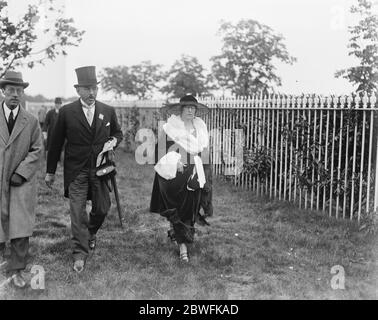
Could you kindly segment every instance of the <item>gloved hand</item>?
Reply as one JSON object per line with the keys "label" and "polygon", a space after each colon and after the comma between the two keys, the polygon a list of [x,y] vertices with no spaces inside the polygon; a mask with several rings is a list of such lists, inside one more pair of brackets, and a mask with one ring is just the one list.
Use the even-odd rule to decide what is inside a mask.
{"label": "gloved hand", "polygon": [[[108,156],[112,157],[109,151],[114,151],[112,150],[116,147],[117,141],[117,139],[113,137],[111,139],[104,144],[102,151],[98,154],[96,162],[96,167],[98,167],[102,164],[103,158],[104,153],[109,152],[108,155]],[[112,158],[108,158],[109,160]],[[113,159],[114,161],[114,156]]]}
{"label": "gloved hand", "polygon": [[105,143],[103,148],[102,152],[106,152],[107,151],[112,150],[116,147],[117,141],[117,139],[113,137]]}
{"label": "gloved hand", "polygon": [[184,171],[184,167],[183,163],[179,160],[177,163],[177,171],[181,173]]}
{"label": "gloved hand", "polygon": [[203,190],[208,193],[209,192],[212,190],[212,187],[210,183],[206,182],[204,185]]}
{"label": "gloved hand", "polygon": [[45,177],[45,181],[46,185],[50,188],[52,188],[52,186],[54,183],[55,179],[55,175],[53,174],[51,174],[47,173]]}
{"label": "gloved hand", "polygon": [[16,173],[12,173],[14,174],[12,175],[10,181],[10,185],[16,187],[20,186],[26,182],[26,179],[20,175]]}

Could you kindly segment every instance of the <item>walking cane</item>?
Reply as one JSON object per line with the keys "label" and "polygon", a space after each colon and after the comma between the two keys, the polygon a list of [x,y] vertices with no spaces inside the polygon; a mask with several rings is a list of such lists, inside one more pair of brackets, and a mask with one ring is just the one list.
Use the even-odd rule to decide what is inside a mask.
{"label": "walking cane", "polygon": [[[120,201],[118,189],[115,176],[116,176],[116,167],[114,161],[114,150],[110,150],[106,152],[105,156],[107,160],[107,162],[103,168],[99,168],[97,175],[98,175],[102,176],[107,175],[107,180],[106,178],[105,183],[111,193],[113,189],[117,206],[118,215],[121,227],[123,230],[122,215],[122,209]],[[109,185],[109,180],[110,178],[111,185]]]}
{"label": "walking cane", "polygon": [[116,175],[112,175],[111,177],[111,181],[114,192],[115,197],[117,206],[118,214],[120,222],[121,228],[123,228],[122,217],[122,210],[120,202],[118,190],[116,181],[115,176]]}

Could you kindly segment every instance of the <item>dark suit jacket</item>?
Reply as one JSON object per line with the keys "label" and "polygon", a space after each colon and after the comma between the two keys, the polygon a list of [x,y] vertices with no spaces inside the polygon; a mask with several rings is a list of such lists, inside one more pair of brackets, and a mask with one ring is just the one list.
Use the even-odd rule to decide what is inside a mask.
{"label": "dark suit jacket", "polygon": [[46,115],[45,121],[43,127],[43,131],[48,133],[47,134],[46,148],[48,151],[51,140],[52,133],[56,123],[58,116],[58,114],[55,109],[53,109],[49,110]]}
{"label": "dark suit jacket", "polygon": [[51,138],[47,160],[47,173],[54,174],[59,160],[63,145],[66,139],[64,162],[64,184],[65,196],[68,197],[68,186],[75,178],[83,167],[87,164],[91,157],[97,158],[103,147],[110,137],[115,137],[117,140],[117,146],[122,141],[123,135],[114,108],[96,100],[94,117],[95,127],[95,131],[94,136],[92,130],[88,123],[82,108],[80,100],[74,102],[64,106],[59,111],[58,118]]}

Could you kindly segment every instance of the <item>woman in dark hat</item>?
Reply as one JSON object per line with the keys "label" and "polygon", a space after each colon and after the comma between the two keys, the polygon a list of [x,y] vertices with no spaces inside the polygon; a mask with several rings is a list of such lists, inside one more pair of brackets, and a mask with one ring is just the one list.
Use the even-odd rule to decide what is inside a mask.
{"label": "woman in dark hat", "polygon": [[150,211],[159,213],[170,221],[172,229],[168,231],[168,236],[180,246],[180,261],[189,262],[187,244],[193,243],[195,230],[194,226],[196,221],[203,225],[209,225],[204,217],[212,215],[211,186],[212,182],[209,152],[209,134],[205,123],[198,115],[208,112],[208,107],[200,103],[191,94],[181,98],[179,103],[163,105],[162,110],[170,115],[159,137],[155,152],[155,159],[157,163],[154,167],[156,171],[150,205]]}

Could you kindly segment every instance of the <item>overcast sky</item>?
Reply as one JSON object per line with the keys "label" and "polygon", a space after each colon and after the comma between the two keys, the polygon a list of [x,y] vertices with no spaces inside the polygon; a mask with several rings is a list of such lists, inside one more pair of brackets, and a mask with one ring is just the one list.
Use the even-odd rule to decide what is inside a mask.
{"label": "overcast sky", "polygon": [[[40,93],[48,97],[76,95],[73,85],[76,81],[75,68],[87,65],[96,65],[98,73],[103,67],[137,64],[144,60],[162,64],[168,69],[183,53],[197,57],[202,65],[209,70],[210,66],[209,58],[220,53],[221,39],[216,35],[221,20],[236,22],[242,19],[254,19],[273,28],[275,32],[283,35],[289,53],[299,60],[293,65],[277,64],[278,74],[282,79],[282,87],[278,90],[290,94],[310,93],[329,94],[341,94],[350,92],[353,88],[345,79],[334,79],[335,70],[353,65],[354,61],[348,54],[347,47],[349,37],[347,26],[353,21],[348,8],[358,0],[194,0],[186,1],[168,0],[60,0],[65,3],[67,17],[73,17],[77,27],[86,31],[80,47],[68,49],[68,57],[58,59],[43,66],[23,70],[24,79],[31,83],[26,92],[33,95]],[[22,15],[25,4],[32,2],[25,0],[9,0],[10,16]],[[109,97],[100,92],[99,99]]]}

